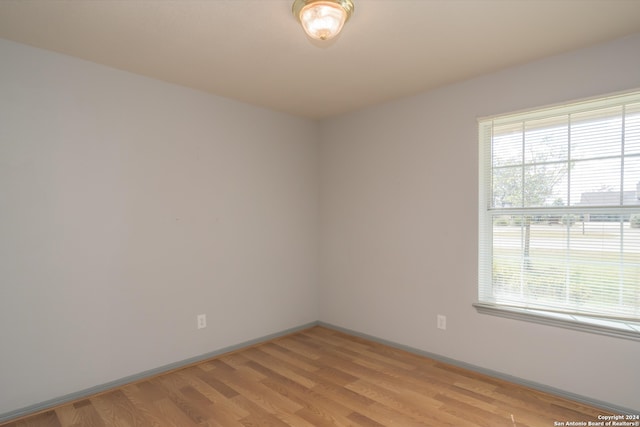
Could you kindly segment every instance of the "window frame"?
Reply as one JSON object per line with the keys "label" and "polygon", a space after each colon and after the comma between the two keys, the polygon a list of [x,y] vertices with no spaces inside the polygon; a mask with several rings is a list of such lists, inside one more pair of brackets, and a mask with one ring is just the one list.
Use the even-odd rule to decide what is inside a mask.
{"label": "window frame", "polygon": [[[482,297],[493,291],[493,237],[492,190],[491,178],[493,171],[491,157],[492,135],[486,135],[486,122],[498,120],[508,120],[515,118],[525,121],[562,114],[562,110],[580,111],[581,105],[588,111],[610,106],[616,103],[624,103],[630,98],[634,104],[640,100],[640,89],[628,91],[517,112],[487,117],[478,117],[479,163],[479,204],[478,227],[479,225],[477,299],[473,304],[478,313],[552,326],[633,340],[640,341],[640,320],[610,318],[600,315],[591,315],[583,313],[565,313],[537,308],[519,307],[498,303]],[[536,210],[536,208],[522,208],[514,210],[515,214],[526,214]],[[627,210],[624,206],[609,206],[608,210],[627,212],[634,207]],[[621,186],[620,194],[625,190]],[[603,210],[604,206],[595,208]],[[572,209],[566,209],[569,214]]]}

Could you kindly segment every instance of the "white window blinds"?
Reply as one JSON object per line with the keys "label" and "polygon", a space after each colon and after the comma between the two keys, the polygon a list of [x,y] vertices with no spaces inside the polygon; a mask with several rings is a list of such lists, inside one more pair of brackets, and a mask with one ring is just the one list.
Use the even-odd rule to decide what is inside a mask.
{"label": "white window blinds", "polygon": [[600,99],[480,120],[480,197],[479,302],[493,305],[608,318],[635,322],[640,321],[640,91]]}

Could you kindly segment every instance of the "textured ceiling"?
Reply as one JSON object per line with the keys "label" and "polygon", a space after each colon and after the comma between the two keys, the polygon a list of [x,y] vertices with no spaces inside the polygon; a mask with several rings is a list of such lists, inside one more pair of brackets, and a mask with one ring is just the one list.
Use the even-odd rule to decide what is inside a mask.
{"label": "textured ceiling", "polygon": [[292,0],[0,0],[0,37],[78,57],[98,63],[273,109],[311,118],[323,118],[533,60],[640,32],[640,0],[355,0],[355,11],[340,37],[326,44],[309,41],[290,12]]}

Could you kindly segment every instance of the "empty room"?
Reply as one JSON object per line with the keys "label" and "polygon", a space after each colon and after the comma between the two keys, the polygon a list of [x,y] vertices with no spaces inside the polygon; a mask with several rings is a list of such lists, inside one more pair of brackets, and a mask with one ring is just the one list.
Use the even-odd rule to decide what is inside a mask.
{"label": "empty room", "polygon": [[0,426],[508,426],[640,426],[640,0],[1,0],[0,13]]}

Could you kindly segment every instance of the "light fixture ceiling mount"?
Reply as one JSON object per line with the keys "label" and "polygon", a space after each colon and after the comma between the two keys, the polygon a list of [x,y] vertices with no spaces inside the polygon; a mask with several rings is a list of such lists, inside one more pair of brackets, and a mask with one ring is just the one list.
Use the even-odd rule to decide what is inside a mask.
{"label": "light fixture ceiling mount", "polygon": [[354,9],[354,5],[352,0],[295,0],[292,7],[293,14],[299,20],[307,34],[314,39],[323,40],[328,40],[339,34],[345,22],[349,19],[352,14]]}

